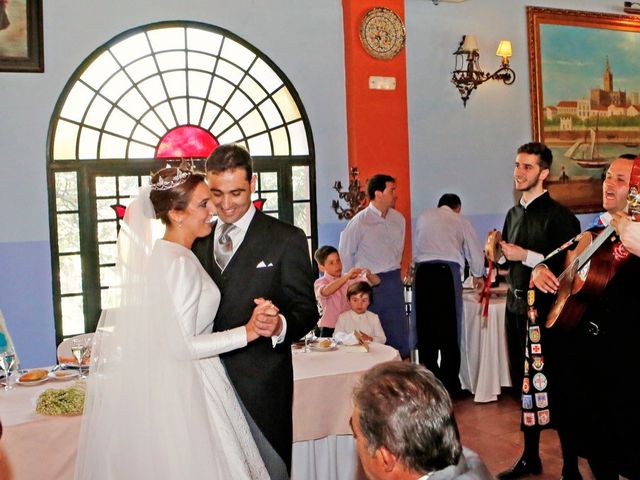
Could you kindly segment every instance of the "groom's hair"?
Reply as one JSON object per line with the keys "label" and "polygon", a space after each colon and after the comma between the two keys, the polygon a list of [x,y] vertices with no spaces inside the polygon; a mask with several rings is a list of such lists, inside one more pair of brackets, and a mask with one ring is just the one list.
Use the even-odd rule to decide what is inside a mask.
{"label": "groom's hair", "polygon": [[242,146],[235,144],[224,144],[217,147],[206,160],[206,172],[221,173],[230,170],[234,170],[238,168],[244,169],[246,173],[246,177],[247,181],[251,181],[253,174],[252,159],[248,151]]}

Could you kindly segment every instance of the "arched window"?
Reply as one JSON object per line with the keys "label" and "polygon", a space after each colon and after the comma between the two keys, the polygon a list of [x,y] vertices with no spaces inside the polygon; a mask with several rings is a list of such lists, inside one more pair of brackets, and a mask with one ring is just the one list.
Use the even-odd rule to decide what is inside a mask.
{"label": "arched window", "polygon": [[308,119],[297,93],[283,73],[260,51],[235,35],[219,27],[193,22],[163,22],[133,29],[117,36],[88,57],[72,76],[57,103],[50,126],[48,150],[48,168],[54,303],[57,339],[94,330],[106,290],[114,284],[115,246],[120,219],[126,207],[141,185],[148,183],[149,173],[169,163],[187,159],[200,163],[221,143],[238,143],[248,148],[253,158],[258,179],[256,197],[264,202],[263,211],[303,229],[307,234],[310,250],[316,245],[315,175],[313,142]]}

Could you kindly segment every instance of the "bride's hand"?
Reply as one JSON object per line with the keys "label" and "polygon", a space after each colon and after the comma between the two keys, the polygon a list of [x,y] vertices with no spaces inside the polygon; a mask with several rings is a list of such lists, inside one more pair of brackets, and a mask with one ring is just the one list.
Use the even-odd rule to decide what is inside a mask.
{"label": "bride's hand", "polygon": [[279,334],[282,329],[282,321],[277,307],[271,303],[273,302],[260,298],[254,300],[256,305],[249,321],[246,325],[247,335],[247,339],[249,342],[254,340],[260,336],[270,337]]}

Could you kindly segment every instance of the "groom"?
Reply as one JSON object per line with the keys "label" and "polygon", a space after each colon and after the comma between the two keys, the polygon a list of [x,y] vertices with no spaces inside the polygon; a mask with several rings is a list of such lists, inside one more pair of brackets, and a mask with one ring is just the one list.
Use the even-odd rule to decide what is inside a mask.
{"label": "groom", "polygon": [[288,478],[291,464],[293,375],[290,344],[303,336],[317,324],[318,315],[313,288],[313,276],[306,238],[302,230],[268,216],[255,208],[250,197],[255,188],[256,178],[253,174],[251,157],[245,149],[236,145],[218,146],[206,161],[207,179],[219,220],[209,236],[196,240],[192,249],[221,291],[222,299],[214,322],[214,331],[220,331],[244,325],[255,307],[254,299],[262,297],[273,302],[280,310],[271,338],[262,337],[243,348],[220,355],[229,376],[244,407],[257,444],[272,479]]}

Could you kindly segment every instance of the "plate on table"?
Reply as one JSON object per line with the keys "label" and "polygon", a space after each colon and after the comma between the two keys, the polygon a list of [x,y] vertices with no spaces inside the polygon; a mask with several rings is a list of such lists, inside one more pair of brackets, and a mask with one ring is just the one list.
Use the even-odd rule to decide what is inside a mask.
{"label": "plate on table", "polygon": [[[79,365],[76,363],[60,363],[60,369],[63,370],[79,370]],[[82,365],[83,369],[88,371],[90,369],[90,365],[87,363],[83,363]]]}
{"label": "plate on table", "polygon": [[309,344],[309,348],[313,351],[322,352],[332,351],[337,349],[337,343],[332,339],[320,339],[316,341]]}
{"label": "plate on table", "polygon": [[76,368],[76,370],[61,370],[53,371],[49,372],[48,377],[53,380],[63,381],[78,377],[79,373]]}
{"label": "plate on table", "polygon": [[28,386],[40,384],[45,382],[49,379],[48,375],[48,371],[45,375],[39,378],[32,380],[27,380],[22,378],[26,375],[26,373],[17,379],[16,378],[16,383],[20,385]]}

